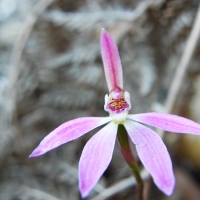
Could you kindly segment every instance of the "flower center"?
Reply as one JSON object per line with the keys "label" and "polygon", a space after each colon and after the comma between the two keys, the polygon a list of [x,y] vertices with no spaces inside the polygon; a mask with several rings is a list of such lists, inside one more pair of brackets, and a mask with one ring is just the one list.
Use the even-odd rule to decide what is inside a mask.
{"label": "flower center", "polygon": [[109,112],[111,117],[113,118],[114,123],[121,124],[123,124],[125,121],[129,111],[131,107],[130,100],[130,96],[128,92],[123,92],[125,91],[118,87],[116,87],[110,92],[109,97],[107,94],[105,97],[105,103],[104,107],[105,111]]}
{"label": "flower center", "polygon": [[129,107],[128,103],[126,102],[124,98],[116,99],[112,98],[111,100],[107,105],[107,109],[111,110],[113,112],[119,113],[123,111],[128,109]]}

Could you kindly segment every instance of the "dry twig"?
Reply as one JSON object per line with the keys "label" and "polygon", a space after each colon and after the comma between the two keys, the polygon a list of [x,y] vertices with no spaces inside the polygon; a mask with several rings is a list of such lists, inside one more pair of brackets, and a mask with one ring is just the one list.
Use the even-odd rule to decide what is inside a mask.
{"label": "dry twig", "polygon": [[176,99],[182,83],[183,81],[184,76],[186,72],[190,62],[196,46],[200,35],[200,6],[199,6],[196,17],[193,27],[189,36],[183,53],[180,60],[179,64],[178,64],[176,72],[171,85],[169,91],[166,102],[165,106],[166,110],[167,113],[171,113]]}
{"label": "dry twig", "polygon": [[[95,197],[91,199],[93,200],[98,200],[107,199],[125,190],[126,189],[127,189],[135,185],[136,183],[136,181],[132,175],[131,177],[129,177],[125,179],[124,179],[110,187],[104,190],[98,195]],[[144,169],[143,171],[142,169],[141,175],[144,181],[145,180],[149,178],[149,173]]]}
{"label": "dry twig", "polygon": [[24,186],[23,187],[22,186],[18,192],[20,194],[18,195],[21,200],[24,200],[32,198],[36,199],[49,200],[59,200],[59,199],[51,195],[39,190],[31,188]]}
{"label": "dry twig", "polygon": [[37,21],[39,15],[45,11],[45,9],[55,0],[41,0],[36,4],[31,13],[29,13],[19,32],[12,50],[11,57],[11,59],[9,69],[9,81],[8,96],[9,94],[7,108],[11,118],[16,120],[15,116],[16,114],[16,99],[17,91],[16,86],[20,75],[23,70],[23,69],[20,65],[21,60],[24,49],[27,41],[32,30],[34,26]]}
{"label": "dry twig", "polygon": [[[171,85],[169,91],[165,105],[165,112],[167,113],[171,113],[176,99],[182,83],[186,72],[190,62],[196,46],[200,35],[200,6],[199,6],[195,20],[191,31],[186,43],[186,45],[177,68]],[[164,135],[164,131],[159,129],[160,130],[157,130],[158,133],[163,139]]]}

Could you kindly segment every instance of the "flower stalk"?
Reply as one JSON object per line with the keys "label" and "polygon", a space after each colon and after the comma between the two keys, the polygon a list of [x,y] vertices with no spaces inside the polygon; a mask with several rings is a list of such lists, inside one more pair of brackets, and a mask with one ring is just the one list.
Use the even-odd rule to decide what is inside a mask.
{"label": "flower stalk", "polygon": [[125,160],[129,166],[132,171],[133,174],[136,180],[137,184],[137,188],[138,200],[143,200],[143,192],[144,184],[140,174],[140,170],[138,165],[132,153],[129,143],[129,138],[126,130],[123,125],[120,124],[118,127],[118,129],[117,138],[120,145],[120,149]]}

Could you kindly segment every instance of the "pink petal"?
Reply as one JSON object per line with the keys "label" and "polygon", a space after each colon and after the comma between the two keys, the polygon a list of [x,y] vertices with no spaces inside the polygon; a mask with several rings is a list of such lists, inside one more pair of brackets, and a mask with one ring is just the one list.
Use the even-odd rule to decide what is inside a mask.
{"label": "pink petal", "polygon": [[34,157],[39,156],[63,144],[76,139],[81,136],[93,129],[106,123],[112,120],[111,119],[110,117],[83,117],[85,118],[80,118],[69,121],[64,123],[54,130],[41,141],[39,145],[32,153],[29,157]]}
{"label": "pink petal", "polygon": [[165,145],[160,137],[152,130],[138,123],[134,122],[130,120],[127,120],[124,125],[130,137],[134,144],[136,144],[136,148],[140,159],[144,166],[149,172],[152,175],[154,182],[160,190],[164,192],[167,195],[171,195],[173,191],[175,184],[175,180],[173,172],[171,160],[169,154]]}
{"label": "pink petal", "polygon": [[175,115],[160,113],[143,113],[141,114],[129,115],[128,118],[136,121],[162,129],[166,131],[181,133],[200,134],[200,124],[197,123],[191,120]]}
{"label": "pink petal", "polygon": [[79,187],[83,198],[86,197],[96,184],[108,166],[111,160],[114,148],[116,137],[118,125],[111,122],[94,135],[87,143],[84,148],[80,159],[79,166]]}
{"label": "pink petal", "polygon": [[120,57],[119,56],[118,49],[111,35],[104,29],[102,29],[101,38],[101,51],[104,67],[105,74],[108,87],[109,91],[117,87],[120,87],[122,90],[123,88],[123,75]]}

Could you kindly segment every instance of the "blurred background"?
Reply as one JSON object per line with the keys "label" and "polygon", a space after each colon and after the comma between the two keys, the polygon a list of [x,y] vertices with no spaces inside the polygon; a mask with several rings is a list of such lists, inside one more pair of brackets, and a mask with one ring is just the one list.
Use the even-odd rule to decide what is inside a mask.
{"label": "blurred background", "polygon": [[[84,145],[97,129],[74,141],[60,147],[40,157],[29,159],[29,155],[43,138],[52,130],[65,121],[84,116],[105,116],[109,115],[103,110],[104,102],[104,96],[108,93],[100,52],[99,36],[103,27],[111,33],[118,45],[124,72],[124,87],[131,95],[132,108],[130,113],[148,112],[152,111],[161,112],[166,112],[165,102],[168,96],[172,80],[178,78],[174,76],[184,50],[192,28],[198,8],[199,0],[109,0],[0,0],[0,158],[0,200],[81,200],[78,188],[78,179],[77,175],[78,163]],[[145,182],[145,192],[148,200],[200,200],[200,136],[183,135],[170,133],[166,133],[164,139],[172,158],[176,177],[176,187],[173,195],[168,197],[161,193],[154,185],[150,177]],[[200,123],[200,43],[196,41],[197,45],[189,64],[171,112],[191,119]],[[98,184],[87,199],[133,200],[135,193],[135,187],[130,184],[126,186],[122,184],[122,192],[119,188],[107,197],[96,197],[103,191],[131,176],[131,172],[126,164],[116,143],[114,155],[111,163]]]}

